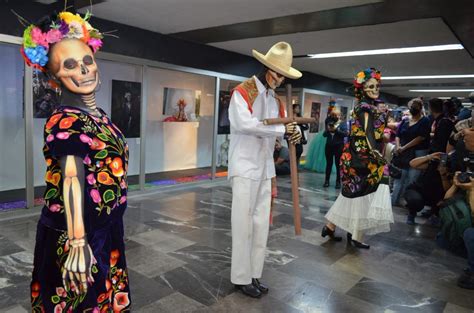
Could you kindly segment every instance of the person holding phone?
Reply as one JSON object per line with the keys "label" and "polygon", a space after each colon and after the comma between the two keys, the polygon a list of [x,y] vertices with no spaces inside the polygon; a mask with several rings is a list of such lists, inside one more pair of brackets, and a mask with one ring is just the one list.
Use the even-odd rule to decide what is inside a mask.
{"label": "person holding phone", "polygon": [[430,206],[433,215],[438,216],[439,212],[439,205],[443,199],[445,192],[452,186],[451,176],[447,169],[448,154],[440,152],[436,152],[431,154],[413,159],[410,163],[410,167],[422,171],[416,180],[407,187],[404,196],[409,213],[407,219],[407,224],[411,225],[415,225],[415,216],[426,206]]}

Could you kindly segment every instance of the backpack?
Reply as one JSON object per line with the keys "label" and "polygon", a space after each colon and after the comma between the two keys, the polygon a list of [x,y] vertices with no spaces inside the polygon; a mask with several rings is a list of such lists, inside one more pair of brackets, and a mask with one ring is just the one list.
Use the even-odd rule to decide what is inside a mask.
{"label": "backpack", "polygon": [[441,232],[446,240],[448,241],[453,248],[463,246],[463,234],[466,229],[472,227],[471,212],[470,206],[465,199],[464,195],[459,194],[445,201],[440,210],[441,226]]}

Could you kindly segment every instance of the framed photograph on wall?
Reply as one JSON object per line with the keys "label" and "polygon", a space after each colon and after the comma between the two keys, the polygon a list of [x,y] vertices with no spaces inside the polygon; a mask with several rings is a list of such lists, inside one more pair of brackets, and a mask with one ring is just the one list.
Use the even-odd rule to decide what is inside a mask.
{"label": "framed photograph on wall", "polygon": [[49,81],[49,77],[44,73],[35,69],[33,72],[33,118],[48,118],[52,113],[59,105],[59,96],[55,89],[51,85]]}
{"label": "framed photograph on wall", "polygon": [[137,82],[130,82],[126,81],[112,80],[112,100],[111,117],[112,121],[122,132],[126,138],[136,138],[140,137],[141,89],[141,83]]}
{"label": "framed photograph on wall", "polygon": [[311,108],[311,117],[316,119],[316,122],[310,124],[309,132],[312,133],[318,133],[319,129],[319,124],[321,108],[321,103],[317,102],[313,102]]}
{"label": "framed photograph on wall", "polygon": [[231,95],[230,91],[220,91],[219,94],[219,103],[218,124],[218,134],[230,134],[229,108],[230,103]]}
{"label": "framed photograph on wall", "polygon": [[176,122],[197,121],[199,116],[200,105],[201,95],[201,91],[197,90],[183,89],[164,87],[163,106],[163,115],[167,117],[163,120],[166,122]]}

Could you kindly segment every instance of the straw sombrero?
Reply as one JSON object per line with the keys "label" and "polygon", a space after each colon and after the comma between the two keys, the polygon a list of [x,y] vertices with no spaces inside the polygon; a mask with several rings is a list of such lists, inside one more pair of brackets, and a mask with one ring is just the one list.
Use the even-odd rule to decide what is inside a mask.
{"label": "straw sombrero", "polygon": [[292,47],[286,42],[278,42],[270,48],[270,50],[264,55],[256,50],[252,50],[252,54],[256,59],[267,67],[276,72],[284,76],[292,79],[296,79],[302,76],[301,72],[291,67],[293,58]]}

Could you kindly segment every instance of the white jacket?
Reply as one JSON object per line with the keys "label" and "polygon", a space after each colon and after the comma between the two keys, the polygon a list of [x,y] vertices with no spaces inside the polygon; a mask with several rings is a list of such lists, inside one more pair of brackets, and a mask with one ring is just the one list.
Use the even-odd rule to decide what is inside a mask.
{"label": "white jacket", "polygon": [[273,155],[276,137],[284,135],[285,131],[284,125],[271,125],[267,126],[262,123],[265,118],[279,118],[279,106],[273,90],[267,90],[263,84],[254,76],[259,94],[252,105],[253,113],[250,112],[247,103],[238,91],[234,92],[231,99],[229,109],[229,115],[231,135],[230,137],[228,177],[231,178],[235,176],[247,178],[255,180],[262,180],[269,179],[275,176],[275,168],[273,159]]}

